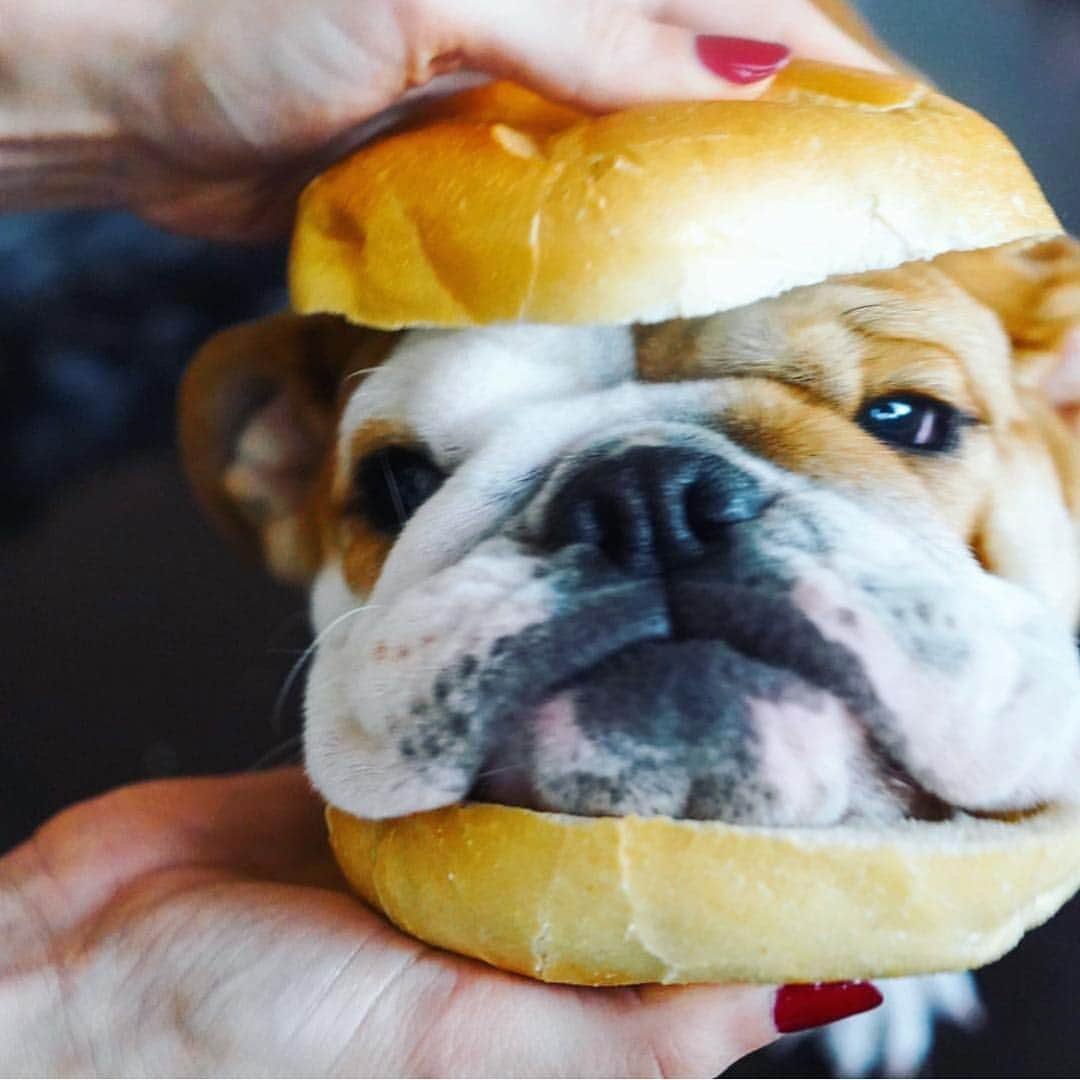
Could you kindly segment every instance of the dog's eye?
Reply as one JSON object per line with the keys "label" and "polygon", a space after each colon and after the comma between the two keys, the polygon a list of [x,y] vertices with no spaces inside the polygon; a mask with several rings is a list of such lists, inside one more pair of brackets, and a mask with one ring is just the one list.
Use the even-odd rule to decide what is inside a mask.
{"label": "dog's eye", "polygon": [[879,397],[864,404],[856,418],[857,423],[870,434],[882,441],[901,449],[929,452],[944,452],[954,448],[963,416],[954,407],[935,399],[917,394],[896,394]]}
{"label": "dog's eye", "polygon": [[420,506],[439,488],[446,475],[423,450],[402,446],[387,446],[375,451],[360,461],[355,474],[353,509],[364,515],[372,528],[396,535]]}

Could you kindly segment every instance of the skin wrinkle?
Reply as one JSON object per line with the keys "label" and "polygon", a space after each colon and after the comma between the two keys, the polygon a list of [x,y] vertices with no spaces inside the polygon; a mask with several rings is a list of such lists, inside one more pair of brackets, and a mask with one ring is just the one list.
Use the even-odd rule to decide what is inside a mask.
{"label": "skin wrinkle", "polygon": [[[441,1076],[447,1073],[446,1061],[454,1059],[463,1041],[474,1042],[475,1034],[470,1035],[467,1029],[462,1036],[458,1024],[448,1031],[446,1025],[438,1025],[419,1033],[415,1050],[409,1055],[407,1075],[428,1076]],[[492,991],[470,975],[458,975],[448,991],[442,991],[450,1000],[465,999],[466,1004],[459,1009],[447,1008],[447,1016],[488,1015],[493,1030],[502,1031],[501,1018],[486,1002]],[[545,1057],[548,1051],[545,1032],[536,1031],[529,1034],[539,1045],[532,1047],[531,1062],[536,1075],[546,1074]],[[549,984],[546,989],[558,991],[566,1007],[581,993],[590,997],[596,993]],[[588,1072],[588,1063],[581,1063],[583,1075]],[[519,976],[503,975],[507,979],[518,980]],[[490,1075],[499,1075],[496,1068]],[[459,1056],[466,1056],[464,1051]]]}
{"label": "skin wrinkle", "polygon": [[[445,1025],[440,1024],[420,1032],[413,1048],[406,1059],[405,1075],[424,1076],[439,1076],[447,1074],[443,1060],[453,1060],[462,1042],[456,1029],[446,1030]],[[445,993],[449,1004],[460,998],[470,999],[476,992],[475,985],[471,979],[457,975]],[[448,1008],[445,1013],[452,1016],[489,1015],[487,1011],[473,1003],[460,1008]]]}
{"label": "skin wrinkle", "polygon": [[[550,1010],[552,998],[558,998],[556,1007],[567,1019],[563,1035],[572,1042],[576,1037],[585,1045],[584,1032],[574,1032],[575,1025],[585,1025],[598,1009],[616,1015],[623,1011],[632,992],[625,988],[591,989],[548,984],[529,988],[530,993],[541,991]],[[448,1028],[446,1024],[435,1025],[418,1036],[426,1055],[411,1054],[408,1059],[405,1075],[440,1076],[447,1074],[446,1060],[453,1060],[461,1049],[460,1020]],[[494,1008],[489,1000],[498,989],[475,978],[471,970],[459,976],[450,992],[462,1005],[445,1011],[448,1017],[487,1016],[491,1029],[505,1033],[514,1023],[514,1017],[503,1018],[496,997]],[[548,1030],[530,1025],[523,1031],[514,1033],[530,1062],[530,1071],[537,1075],[563,1075],[564,1066],[548,1066],[560,1049],[550,1045]],[[645,1076],[635,1062],[613,1064],[606,1058],[601,1075]],[[597,1070],[592,1058],[579,1056],[574,1062],[576,1074],[591,1075]],[[673,1075],[713,1071],[710,1066],[678,1069]],[[490,1075],[500,1075],[500,1058],[489,1064]],[[500,977],[520,985],[523,980],[517,976],[500,973]],[[470,1044],[475,1041],[476,1034],[465,1030],[464,1039]],[[628,1039],[619,1044],[637,1046],[638,1040]]]}
{"label": "skin wrinkle", "polygon": [[[225,1059],[229,1032],[219,1032],[216,1043],[206,1025],[197,1022],[200,1007],[226,984],[224,978],[208,986],[199,986],[197,993],[185,992],[185,984],[202,966],[202,957],[195,951],[170,971],[170,984],[164,996],[152,978],[145,983],[146,1012],[152,1014],[155,1002],[165,1001],[171,1004],[171,1020],[185,1050],[191,1059],[193,1070],[206,1071],[213,1061]],[[163,923],[158,940],[151,938],[151,950],[140,950],[131,966],[131,974],[118,985],[118,1001],[127,997],[125,985],[128,980],[137,983],[135,975],[141,965],[155,972],[157,966],[154,959],[153,944],[166,944],[170,937],[181,936],[185,924],[195,929],[194,939],[201,939],[205,928],[199,927],[200,914],[198,906],[192,905],[185,920],[181,921],[181,935],[177,935],[176,923]],[[196,883],[175,893],[158,897],[158,906],[170,905],[183,894],[189,901],[205,890],[212,894],[220,890],[220,882]],[[154,1071],[152,1064],[147,1071]]]}
{"label": "skin wrinkle", "polygon": [[[348,975],[352,968],[364,959],[364,951],[371,939],[365,938],[355,944],[317,992],[310,1003],[304,1010],[286,1039],[290,1043],[296,1040],[327,1002],[337,987],[345,982]],[[362,1013],[357,1025],[362,1025],[365,1014]],[[331,1067],[327,1074],[332,1074],[335,1068]],[[344,1049],[338,1059],[347,1051]]]}
{"label": "skin wrinkle", "polygon": [[[146,984],[145,992],[149,999],[171,999],[178,1030],[190,1049],[197,1073],[209,1072],[206,1062],[231,1060],[245,1053],[241,1031],[236,1034],[239,1041],[229,1043],[230,1030],[219,1032],[223,1040],[216,1048],[208,1044],[217,1012],[213,1004],[215,995],[228,999],[235,995],[230,984],[245,977],[242,965],[239,973],[207,985],[199,982],[211,968],[203,954],[195,952],[189,958],[172,956],[163,966],[170,971],[169,991],[164,996],[152,980]],[[215,895],[224,899],[232,892],[235,882],[246,880],[230,873],[226,866],[222,874],[183,885],[175,893],[156,896],[149,901],[151,912],[175,910],[177,898],[184,897],[187,901],[187,919],[198,928],[190,937],[203,942],[206,929],[200,925],[204,911],[213,909]],[[372,924],[354,944],[355,951],[362,954],[386,929],[379,924]],[[165,922],[160,927],[159,939],[167,944],[171,940],[184,940],[184,935],[177,933],[175,925]],[[137,963],[156,965],[153,952],[140,947]],[[186,993],[185,980],[189,974],[195,976],[196,989]],[[328,997],[336,984],[329,978],[322,988],[322,995]],[[307,1011],[307,1023],[318,1013],[317,1003]],[[294,1028],[294,1038],[302,1034],[304,1026],[303,1022]],[[250,886],[257,890],[261,879],[253,877]],[[136,922],[145,928],[145,911]],[[377,989],[372,996],[372,1003],[377,1002],[379,994]],[[292,891],[296,886],[285,884],[281,888]],[[214,951],[209,943],[203,951]]]}
{"label": "skin wrinkle", "polygon": [[365,1027],[381,1004],[393,994],[395,987],[414,975],[416,969],[433,951],[430,947],[416,942],[416,947],[409,950],[390,974],[370,994],[370,999],[361,1010],[355,1022],[355,1035],[343,1045],[340,1051],[330,1063],[325,1075],[331,1076],[338,1075],[338,1070],[354,1050],[354,1043],[362,1041],[362,1036],[368,1036]]}
{"label": "skin wrinkle", "polygon": [[[354,6],[346,20],[322,10],[290,12],[285,0],[269,0],[279,11],[267,13],[265,0],[242,3],[231,0],[206,23],[204,10],[191,11],[192,24],[176,37],[185,44],[165,72],[164,114],[156,118],[171,130],[200,132],[200,157],[214,144],[208,144],[206,118],[213,119],[220,164],[235,167],[244,161],[245,148],[269,161],[286,160],[298,153],[313,151],[338,134],[345,119],[377,111],[377,102],[396,100],[408,87],[404,57],[413,54],[395,19],[387,17],[380,6]],[[238,43],[249,40],[242,28],[252,19],[290,18],[303,27],[301,32],[281,28],[270,44],[244,60],[237,57]],[[263,93],[269,73],[277,72],[301,92],[305,83],[297,64],[310,73],[308,95],[299,92],[287,100],[291,108],[283,113],[253,110],[250,103],[278,100]],[[299,43],[312,43],[318,37],[318,65],[302,53]],[[339,84],[338,93],[327,93],[327,75]],[[187,121],[196,108],[203,116],[198,126]],[[307,25],[313,14],[319,23],[314,27]],[[246,79],[237,77],[246,70]]]}
{"label": "skin wrinkle", "polygon": [[[58,1010],[62,1018],[65,1042],[72,1062],[90,1061],[96,1072],[97,1064],[89,1035],[78,1036],[73,993],[76,983],[69,975],[67,961],[58,927],[41,906],[34,902],[19,882],[17,870],[10,870],[10,860],[0,867],[0,899],[4,892],[18,904],[23,917],[14,923],[21,932],[28,922],[38,930],[37,944],[41,954],[40,959],[0,949],[0,959],[8,957],[15,962],[16,967],[9,969],[7,962],[0,966],[0,990],[13,981],[17,984],[26,979],[46,981],[45,994],[57,1001],[57,1008],[48,1011],[54,1015]],[[60,886],[60,878],[54,874],[36,834],[18,849],[17,855],[29,865],[25,879],[32,882],[43,876],[52,888]],[[15,1000],[25,1000],[25,987],[15,985]],[[10,934],[6,918],[0,927],[6,939]]]}
{"label": "skin wrinkle", "polygon": [[[178,927],[197,925],[199,917],[198,908],[188,908],[178,923],[175,918],[177,901],[197,894],[209,884],[217,884],[217,875],[210,869],[192,872],[178,859],[178,864],[150,871],[131,880],[119,889],[102,915],[90,921],[79,941],[68,948],[67,962],[84,965],[91,962],[108,966],[116,961],[126,968],[126,973],[114,973],[116,1002],[137,1001],[136,1016],[150,1018],[156,1009],[167,1012],[194,1066],[198,1068],[199,1054],[207,1049],[191,1020],[192,1006],[183,992],[184,979],[199,968],[202,958],[198,950],[192,951],[178,970],[174,964],[164,966],[170,971],[169,984],[164,993],[152,976],[159,970],[161,955],[155,956],[155,947],[169,944]],[[71,1013],[83,1015],[96,1076],[113,1073],[107,1055],[117,1052],[107,1030],[101,1035],[104,1058],[95,1049],[94,1027],[102,1004],[93,995],[87,1000],[72,1000]],[[133,913],[169,909],[173,919],[163,922],[156,933],[146,937],[147,927],[142,923],[142,937],[136,950],[128,946],[127,926]],[[159,883],[152,898],[143,898],[133,907],[125,898],[138,896],[156,878]],[[170,878],[177,879],[170,888],[167,884]],[[129,994],[129,987],[135,991],[134,997]]]}
{"label": "skin wrinkle", "polygon": [[[16,873],[6,864],[0,864],[0,897],[4,893],[18,904],[21,912],[41,932],[40,941],[47,942],[55,938],[60,927],[47,913],[43,906],[34,902],[21,885]],[[29,864],[25,877],[29,880],[40,881],[43,877],[50,889],[63,890],[63,877],[55,873],[43,847],[40,834],[36,833],[17,850],[19,859]],[[10,921],[5,918],[5,925]]]}
{"label": "skin wrinkle", "polygon": [[580,22],[580,27],[570,29],[581,41],[604,42],[604,48],[595,50],[608,66],[607,70],[601,68],[593,71],[581,67],[576,73],[579,78],[568,80],[566,88],[567,95],[571,101],[587,100],[594,95],[598,87],[611,84],[613,74],[617,75],[618,69],[627,63],[633,64],[643,51],[648,55],[648,49],[643,49],[643,27],[636,12],[625,6],[613,6],[603,0],[582,0],[575,6],[574,15]]}

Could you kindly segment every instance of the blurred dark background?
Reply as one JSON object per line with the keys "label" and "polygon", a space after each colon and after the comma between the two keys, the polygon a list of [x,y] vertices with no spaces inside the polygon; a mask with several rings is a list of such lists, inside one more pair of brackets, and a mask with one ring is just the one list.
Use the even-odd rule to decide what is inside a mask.
{"label": "blurred dark background", "polygon": [[[281,692],[307,641],[304,600],[235,557],[201,519],[183,483],[173,446],[174,386],[191,351],[216,328],[284,306],[284,248],[235,249],[167,236],[119,212],[0,216],[0,771],[0,852],[18,841],[43,819],[68,803],[125,782],[157,776],[249,768],[293,754],[298,723],[297,691]],[[994,118],[1020,146],[1070,231],[1080,233],[1080,3],[1075,0],[863,0],[861,6],[883,37],[948,91]],[[1080,989],[1080,905],[1073,906],[981,977],[991,1025],[980,1037],[944,1031],[925,1076],[1076,1076],[1080,1059],[1075,1003]],[[756,1057],[739,1067],[739,1075],[824,1075],[819,1062],[805,1056],[769,1066]]]}

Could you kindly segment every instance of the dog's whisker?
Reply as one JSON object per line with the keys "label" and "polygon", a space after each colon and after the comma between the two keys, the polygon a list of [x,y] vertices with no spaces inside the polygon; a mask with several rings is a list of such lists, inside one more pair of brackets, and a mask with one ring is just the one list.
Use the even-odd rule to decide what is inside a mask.
{"label": "dog's whisker", "polygon": [[348,382],[375,371],[379,365],[376,365],[371,367],[360,369],[350,372],[343,377],[343,382]]}
{"label": "dog's whisker", "polygon": [[494,768],[483,770],[476,774],[475,780],[483,780],[503,773],[516,771],[523,768],[528,764],[526,759],[518,762],[514,762]]}
{"label": "dog's whisker", "polygon": [[298,733],[279,742],[271,747],[252,764],[247,768],[249,772],[260,771],[272,765],[299,764],[301,759],[300,751],[302,744],[302,735]]}
{"label": "dog's whisker", "polygon": [[357,615],[377,609],[381,605],[365,604],[346,611],[334,619],[318,633],[311,643],[301,654],[290,670],[276,698],[272,712],[271,725],[274,731],[280,730],[281,718],[286,701],[306,663],[326,636],[344,621]]}
{"label": "dog's whisker", "polygon": [[403,526],[407,518],[397,479],[386,458],[382,456],[381,461],[385,482],[392,499],[399,525]]}
{"label": "dog's whisker", "polygon": [[882,309],[886,306],[880,302],[876,302],[855,306],[840,313],[840,318],[845,318],[864,311],[871,311],[877,309]]}

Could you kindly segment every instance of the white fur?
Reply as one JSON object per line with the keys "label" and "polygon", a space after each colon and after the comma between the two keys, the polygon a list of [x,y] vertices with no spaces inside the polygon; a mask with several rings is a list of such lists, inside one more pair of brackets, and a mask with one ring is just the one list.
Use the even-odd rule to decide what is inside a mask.
{"label": "white fur", "polygon": [[339,451],[347,456],[351,435],[369,419],[392,420],[422,435],[426,445],[441,464],[455,466],[473,453],[509,415],[527,405],[577,396],[629,379],[634,371],[633,343],[628,328],[497,325],[465,331],[414,330],[404,334],[391,359],[367,376],[348,404],[339,429]]}
{"label": "white fur", "polygon": [[[423,702],[433,677],[465,653],[482,661],[495,641],[544,620],[550,614],[551,600],[547,584],[531,575],[537,560],[516,550],[508,541],[495,539],[482,546],[469,559],[421,581],[384,608],[375,601],[354,619],[343,618],[322,636],[307,687],[306,766],[317,788],[334,804],[364,817],[399,816],[460,800],[473,779],[466,767],[450,761],[440,771],[419,773],[400,755],[401,740],[419,736],[413,705]],[[324,593],[333,589],[335,569],[319,578]]]}
{"label": "white fur", "polygon": [[971,1029],[979,1025],[983,1015],[973,977],[968,973],[946,973],[938,975],[878,981],[885,999],[879,1008],[830,1025],[814,1036],[821,1041],[834,1075],[842,1077],[863,1077],[872,1074],[900,1077],[916,1075],[931,1050],[936,1024],[944,1022]]}
{"label": "white fur", "polygon": [[[625,329],[514,326],[462,332],[418,331],[408,334],[393,356],[361,385],[347,406],[339,440],[340,469],[347,470],[352,433],[371,419],[389,420],[414,432],[453,474],[413,518],[394,546],[370,598],[350,596],[336,566],[320,573],[311,604],[318,631],[367,600],[367,609],[347,618],[319,643],[308,692],[307,755],[312,778],[329,798],[359,813],[381,816],[415,811],[459,799],[468,786],[464,763],[420,776],[399,750],[435,677],[465,655],[483,658],[492,641],[545,619],[553,601],[544,584],[529,581],[539,558],[496,533],[519,514],[522,527],[534,530],[569,460],[598,443],[678,440],[725,458],[752,474],[779,499],[762,521],[762,541],[799,579],[795,600],[824,634],[860,657],[876,692],[899,723],[891,748],[916,779],[938,796],[969,808],[995,809],[1069,795],[1080,782],[1080,673],[1069,629],[1028,591],[982,572],[963,546],[924,516],[859,502],[776,468],[694,421],[723,416],[724,382],[649,384],[633,381],[631,342]],[[827,560],[800,552],[799,523],[820,530],[833,545]],[[835,768],[818,753],[809,757],[823,766],[807,783],[827,786]],[[929,625],[912,616],[922,605],[934,611]],[[853,728],[847,743],[855,761],[860,733]]]}

